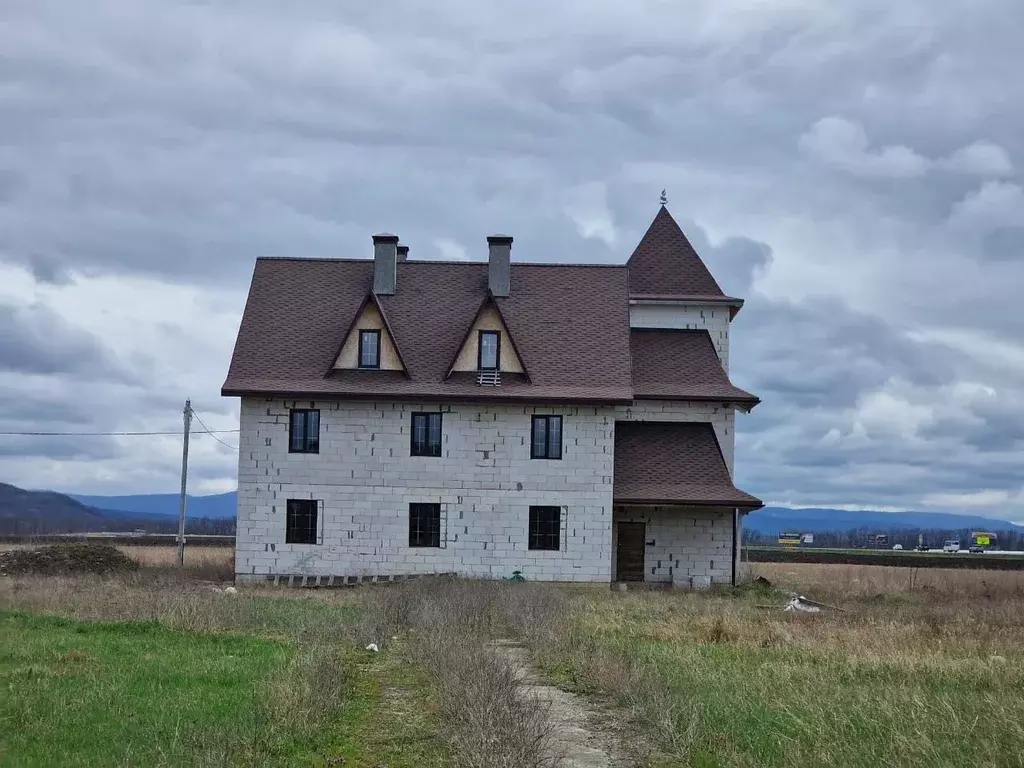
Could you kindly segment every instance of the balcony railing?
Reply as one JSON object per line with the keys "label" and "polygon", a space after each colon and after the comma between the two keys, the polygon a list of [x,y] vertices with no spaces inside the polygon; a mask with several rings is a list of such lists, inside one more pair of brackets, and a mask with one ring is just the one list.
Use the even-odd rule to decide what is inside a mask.
{"label": "balcony railing", "polygon": [[485,370],[479,370],[477,374],[477,383],[481,386],[500,386],[501,382],[500,371],[496,369],[487,369]]}

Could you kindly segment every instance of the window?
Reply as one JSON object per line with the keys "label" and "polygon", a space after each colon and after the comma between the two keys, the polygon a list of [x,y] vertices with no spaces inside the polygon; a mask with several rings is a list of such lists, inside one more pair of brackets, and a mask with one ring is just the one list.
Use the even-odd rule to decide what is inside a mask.
{"label": "window", "polygon": [[318,544],[317,527],[318,501],[314,500],[297,500],[289,499],[286,504],[286,531],[285,542],[291,544]]}
{"label": "window", "polygon": [[531,447],[531,459],[562,459],[562,416],[534,416],[532,420]]}
{"label": "window", "polygon": [[411,448],[410,452],[412,456],[424,456],[439,457],[441,453],[442,413],[412,413]]}
{"label": "window", "polygon": [[528,549],[533,550],[549,550],[556,551],[560,549],[560,514],[561,508],[557,506],[530,506],[529,511],[529,536]]}
{"label": "window", "polygon": [[292,409],[290,413],[289,434],[289,452],[296,453],[319,453],[319,428],[320,414],[319,410]]}
{"label": "window", "polygon": [[370,368],[375,369],[380,367],[380,330],[359,330],[359,368]]}
{"label": "window", "polygon": [[440,547],[440,503],[411,503],[410,507],[409,520],[409,547]]}
{"label": "window", "polygon": [[499,331],[479,331],[478,344],[478,370],[497,370],[500,365],[500,337],[501,335]]}

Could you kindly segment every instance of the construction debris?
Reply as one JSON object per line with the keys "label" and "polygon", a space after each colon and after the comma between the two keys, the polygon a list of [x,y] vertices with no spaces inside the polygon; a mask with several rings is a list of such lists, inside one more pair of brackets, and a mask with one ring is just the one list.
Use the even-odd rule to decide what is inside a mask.
{"label": "construction debris", "polygon": [[16,549],[0,552],[0,575],[61,575],[79,573],[105,574],[138,570],[138,563],[110,544],[88,543],[62,543],[30,549]]}
{"label": "construction debris", "polygon": [[818,613],[821,609],[819,606],[808,603],[800,595],[792,598],[790,602],[782,609],[785,611],[797,611],[809,613]]}
{"label": "construction debris", "polygon": [[782,609],[785,611],[797,611],[809,613],[818,613],[823,608],[840,612],[843,612],[843,609],[809,599],[796,593],[791,593],[791,601]]}
{"label": "construction debris", "polygon": [[[844,613],[843,609],[816,601],[807,598],[794,592],[790,594],[790,600],[782,608],[783,611],[794,611],[804,613],[819,613],[822,608]],[[776,610],[778,609],[778,605],[758,605],[757,608]]]}

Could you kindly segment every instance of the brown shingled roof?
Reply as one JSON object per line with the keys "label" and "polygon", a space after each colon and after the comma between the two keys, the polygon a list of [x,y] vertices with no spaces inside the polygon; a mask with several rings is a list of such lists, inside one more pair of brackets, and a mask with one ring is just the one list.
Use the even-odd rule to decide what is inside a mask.
{"label": "brown shingled roof", "polygon": [[[724,400],[753,406],[758,398],[731,385],[705,332],[629,329],[629,301],[662,299],[729,305],[734,314],[743,301],[725,296],[667,210],[662,206],[626,266],[512,264],[510,296],[496,298],[488,294],[486,263],[417,261],[398,262],[395,295],[372,295],[373,259],[258,259],[222,395],[393,397],[435,399],[624,402],[637,398]],[[468,373],[446,376],[482,303],[494,302],[527,375],[503,374],[500,387],[481,387]],[[406,371],[402,376],[383,371],[333,371],[339,348],[366,303],[375,301]]]}
{"label": "brown shingled roof", "polygon": [[629,289],[631,297],[712,297],[721,300],[725,295],[676,222],[666,208],[662,206],[627,263],[629,270]]}
{"label": "brown shingled roof", "polygon": [[402,262],[397,265],[397,293],[377,298],[403,355],[408,378],[383,372],[347,371],[324,374],[330,369],[339,344],[371,288],[373,260],[258,259],[229,371],[222,391],[223,395],[379,396],[500,400],[515,399],[620,402],[632,400],[629,348],[628,291],[626,267],[512,264],[510,297],[494,299],[531,377],[531,383],[508,375],[499,387],[478,387],[472,377],[453,376],[446,380],[447,368],[488,289],[486,263]]}
{"label": "brown shingled roof", "polygon": [[763,507],[761,500],[734,487],[712,425],[707,423],[679,422],[675,423],[631,422],[618,421],[615,426],[613,499],[615,503],[631,504],[684,504],[738,507],[750,509]]}
{"label": "brown shingled roof", "polygon": [[733,385],[729,380],[717,354],[708,330],[674,330],[632,329],[630,333],[630,343],[632,362],[633,390],[636,398],[666,399],[726,400],[752,407],[760,401],[757,397]]}

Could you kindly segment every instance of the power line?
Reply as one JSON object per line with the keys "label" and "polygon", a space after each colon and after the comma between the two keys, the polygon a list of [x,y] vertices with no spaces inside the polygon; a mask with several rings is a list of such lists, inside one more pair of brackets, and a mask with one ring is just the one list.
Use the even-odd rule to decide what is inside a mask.
{"label": "power line", "polygon": [[[180,436],[182,431],[101,431],[79,432],[44,431],[0,431],[0,436]],[[240,429],[220,429],[205,431],[216,439],[215,433],[238,433]]]}
{"label": "power line", "polygon": [[[193,408],[191,411],[192,414],[203,428],[206,434],[208,434],[224,446],[232,450],[238,450],[237,446],[233,446],[225,442],[216,436],[213,431],[208,428]],[[239,430],[218,430],[221,431],[227,431],[236,432]]]}

